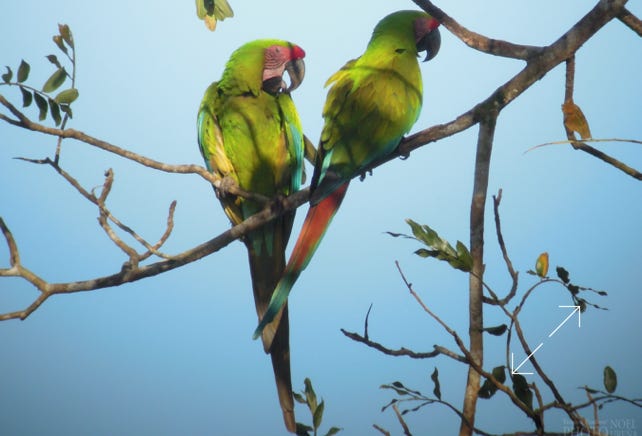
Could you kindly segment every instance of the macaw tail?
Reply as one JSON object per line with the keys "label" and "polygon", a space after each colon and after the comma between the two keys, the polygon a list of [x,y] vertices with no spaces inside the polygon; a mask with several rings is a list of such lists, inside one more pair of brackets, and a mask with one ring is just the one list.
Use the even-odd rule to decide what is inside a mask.
{"label": "macaw tail", "polygon": [[[290,216],[283,220],[277,220],[250,234],[246,242],[248,249],[250,268],[257,315],[261,320],[268,307],[271,295],[285,268],[285,246],[292,220]],[[288,307],[287,303],[275,316],[273,322],[266,326],[262,336],[264,351],[270,354],[279,400],[285,425],[289,432],[296,433],[296,427],[290,365],[289,325]],[[253,245],[256,240],[271,242],[272,249],[268,250],[265,245],[259,249]]]}
{"label": "macaw tail", "polygon": [[264,329],[269,325],[273,324],[278,315],[281,308],[285,306],[289,293],[300,274],[307,266],[311,258],[315,252],[331,221],[339,207],[346,193],[349,183],[346,182],[316,204],[311,205],[304,222],[300,233],[283,275],[272,294],[269,306],[254,333],[252,338],[256,339],[263,334],[265,339]]}

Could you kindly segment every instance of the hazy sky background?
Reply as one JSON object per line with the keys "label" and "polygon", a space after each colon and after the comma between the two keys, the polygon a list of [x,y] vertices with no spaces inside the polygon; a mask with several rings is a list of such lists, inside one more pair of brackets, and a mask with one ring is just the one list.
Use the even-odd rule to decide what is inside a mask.
{"label": "hazy sky background", "polygon": [[[0,430],[7,435],[282,434],[283,426],[269,359],[251,336],[256,320],[244,247],[238,242],[198,262],[157,277],[111,289],[52,298],[25,321],[0,322]],[[293,384],[298,391],[308,376],[327,405],[323,429],[340,425],[346,435],[380,434],[371,427],[374,422],[398,435],[402,432],[391,411],[379,411],[393,396],[378,386],[397,380],[428,395],[433,390],[429,375],[439,367],[443,398],[460,408],[467,368],[446,358],[419,361],[385,356],[345,338],[338,329],[362,332],[365,313],[372,302],[369,337],[390,346],[430,351],[435,343],[456,350],[453,340],[410,298],[393,263],[396,259],[425,302],[446,322],[467,338],[467,275],[412,254],[419,244],[385,235],[384,231],[409,232],[405,218],[428,224],[447,239],[467,241],[477,127],[378,168],[364,183],[355,182],[318,251],[290,297]],[[321,127],[325,79],[347,61],[361,54],[377,21],[394,10],[414,8],[412,1],[231,1],[236,14],[211,34],[197,18],[193,2],[59,2],[4,2],[0,16],[0,65],[18,66],[22,57],[32,64],[30,83],[39,88],[53,70],[44,56],[58,52],[51,40],[59,22],[71,25],[77,46],[79,99],[73,106],[75,117],[68,125],[141,154],[170,163],[202,163],[196,142],[196,112],[205,87],[219,78],[231,51],[249,40],[266,37],[289,39],[306,49],[306,79],[294,95],[307,136],[316,141]],[[590,300],[610,310],[583,313],[581,328],[570,322],[549,340],[546,335],[567,315],[568,293],[556,284],[542,286],[521,314],[530,344],[545,343],[536,356],[570,402],[586,400],[579,386],[602,387],[602,367],[612,365],[619,377],[618,394],[640,398],[642,245],[642,184],[565,144],[523,153],[536,144],[565,139],[560,107],[564,94],[564,66],[552,71],[502,112],[497,125],[488,194],[504,189],[501,210],[505,240],[524,293],[536,280],[525,274],[542,250],[550,252],[551,266],[564,265],[575,283],[609,291],[609,297],[590,296]],[[13,231],[25,266],[52,282],[86,279],[117,272],[126,258],[106,237],[95,221],[99,212],[50,169],[11,159],[17,156],[39,158],[52,155],[56,140],[0,123],[0,214]],[[115,182],[108,204],[116,216],[153,242],[163,233],[168,205],[176,198],[175,231],[163,250],[175,254],[220,234],[229,224],[210,186],[197,176],[162,174],[73,141],[64,141],[61,164],[88,188],[102,185],[104,170],[114,168]],[[595,138],[642,138],[642,47],[638,36],[615,20],[584,46],[577,56],[575,100],[583,108]],[[440,56],[422,66],[425,92],[423,112],[413,131],[450,120],[482,100],[521,69],[524,63],[476,53],[443,29]],[[549,45],[593,7],[594,2],[491,1],[439,4],[463,25],[484,35],[532,45]],[[495,400],[479,402],[478,426],[499,433],[532,428],[525,416],[500,395]],[[435,404],[406,417],[413,434],[453,434],[459,429],[456,415]],[[511,285],[496,242],[489,200],[486,239],[486,282],[503,296]],[[37,295],[23,280],[0,279],[0,312],[26,307]],[[642,411],[631,406],[614,405],[600,412],[609,432],[627,424],[642,433]],[[609,143],[598,147],[639,169],[642,163],[639,144]],[[503,365],[505,338],[486,338],[485,367]],[[545,421],[551,430],[570,430],[562,415],[552,413]],[[507,322],[498,309],[486,308],[486,325]],[[0,86],[2,94],[20,103],[19,91]],[[308,412],[297,406],[297,420],[310,423]],[[5,267],[9,251],[1,243],[0,260]],[[641,4],[630,1],[629,8],[642,17]],[[301,209],[294,229],[296,233],[305,211]]]}

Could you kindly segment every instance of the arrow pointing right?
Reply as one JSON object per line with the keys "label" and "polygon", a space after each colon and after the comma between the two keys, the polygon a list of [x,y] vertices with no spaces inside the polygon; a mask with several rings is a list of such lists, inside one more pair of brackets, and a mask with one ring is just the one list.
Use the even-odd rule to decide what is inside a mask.
{"label": "arrow pointing right", "polygon": [[581,326],[581,315],[580,306],[576,306],[575,305],[571,306],[557,306],[560,308],[574,308],[574,310],[555,328],[548,336],[549,338],[553,336],[566,322],[566,321],[572,317],[574,313],[578,312],[578,328],[582,327]]}

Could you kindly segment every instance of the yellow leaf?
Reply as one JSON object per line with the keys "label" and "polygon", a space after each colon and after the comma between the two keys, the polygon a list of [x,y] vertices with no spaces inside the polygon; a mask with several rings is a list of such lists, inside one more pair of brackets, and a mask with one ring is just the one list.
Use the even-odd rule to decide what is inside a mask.
{"label": "yellow leaf", "polygon": [[214,31],[217,24],[217,20],[223,20],[226,18],[235,16],[234,15],[233,11],[227,1],[228,0],[196,0],[197,16],[201,19],[203,19],[208,29]]}
{"label": "yellow leaf", "polygon": [[543,252],[538,256],[535,267],[537,275],[542,278],[547,276],[549,264],[549,257],[547,252]]}
{"label": "yellow leaf", "polygon": [[562,106],[563,118],[565,127],[569,130],[578,133],[582,139],[587,139],[592,137],[588,123],[580,107],[571,100],[568,100]]}

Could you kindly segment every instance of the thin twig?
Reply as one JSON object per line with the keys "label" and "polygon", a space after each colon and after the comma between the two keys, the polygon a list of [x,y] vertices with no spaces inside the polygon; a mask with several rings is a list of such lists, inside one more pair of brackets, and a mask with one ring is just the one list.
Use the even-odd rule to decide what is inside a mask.
{"label": "thin twig", "polygon": [[[505,263],[512,281],[511,289],[503,299],[499,300],[496,295],[492,298],[488,298],[484,297],[484,302],[488,304],[497,305],[506,305],[516,294],[518,283],[518,272],[515,270],[509,257],[503,236],[501,227],[501,223],[499,209],[502,197],[502,192],[501,188],[498,192],[497,196],[493,196],[493,200],[495,224],[495,228],[499,246]],[[488,289],[492,293],[488,286],[484,286]]]}
{"label": "thin twig", "polygon": [[404,435],[408,436],[412,436],[412,435],[407,425],[398,409],[397,405],[393,404],[392,408],[394,410],[398,420],[404,431]]}
{"label": "thin twig", "polygon": [[373,428],[374,428],[384,435],[387,436],[391,436],[390,432],[389,432],[378,425],[377,424],[373,424]]}
{"label": "thin twig", "polygon": [[2,232],[8,247],[9,251],[9,264],[14,267],[20,264],[20,258],[19,251],[12,233],[2,218],[0,216],[0,229]]}
{"label": "thin twig", "polygon": [[[418,352],[402,347],[396,350],[388,348],[377,342],[371,340],[357,333],[351,332],[341,328],[341,332],[347,337],[353,340],[364,344],[379,351],[384,354],[392,356],[406,356],[415,359],[422,359],[433,358],[441,354],[447,354],[442,352],[445,348],[436,349],[431,352]],[[457,356],[457,360],[461,360],[465,361],[464,357],[458,356],[454,353],[450,352],[450,356]]]}

